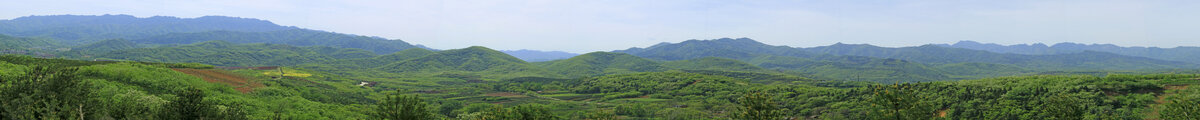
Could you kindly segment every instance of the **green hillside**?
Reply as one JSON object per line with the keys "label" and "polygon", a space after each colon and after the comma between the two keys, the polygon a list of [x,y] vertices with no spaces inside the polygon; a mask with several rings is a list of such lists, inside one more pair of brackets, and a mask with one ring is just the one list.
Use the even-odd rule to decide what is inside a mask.
{"label": "green hillside", "polygon": [[111,39],[109,40],[105,40],[85,45],[75,47],[65,53],[69,56],[73,56],[89,58],[94,55],[102,54],[113,51],[120,50],[138,48],[137,44],[127,40],[121,39]]}
{"label": "green hillside", "polygon": [[647,72],[664,71],[668,69],[668,68],[656,62],[635,56],[623,53],[601,52],[594,52],[580,55],[563,60],[550,61],[548,65],[542,66],[553,73],[564,75],[570,78],[614,74],[621,74],[641,72]]}
{"label": "green hillside", "polygon": [[[0,55],[0,66],[17,66],[0,69],[0,73],[17,72],[0,76],[0,96],[3,118],[8,119],[63,118],[108,119],[178,119],[182,116],[194,115],[214,119],[273,119],[278,118],[301,119],[341,119],[364,118],[366,114],[358,110],[355,104],[369,104],[376,100],[366,98],[367,94],[359,94],[368,90],[330,81],[294,82],[306,79],[319,80],[321,76],[313,76],[302,78],[269,79],[265,76],[259,76],[250,71],[234,71],[220,72],[240,78],[244,78],[252,83],[261,83],[267,85],[254,88],[254,92],[244,93],[238,91],[232,86],[204,80],[209,78],[178,72],[174,69],[191,69],[203,71],[226,71],[201,67],[187,67],[194,65],[103,61],[99,62],[35,58],[24,56]],[[200,110],[181,114],[185,109]],[[323,86],[321,87],[302,87],[307,86]]]}
{"label": "green hillside", "polygon": [[[948,75],[932,68],[928,67],[922,63],[891,59],[884,59],[869,57],[832,55],[826,54],[814,54],[800,49],[783,46],[774,46],[763,44],[747,38],[732,39],[724,38],[713,40],[691,40],[673,44],[665,43],[646,48],[634,48],[626,50],[620,50],[614,52],[626,52],[637,56],[661,60],[689,59],[711,57],[727,58],[741,60],[762,68],[787,71],[787,73],[801,74],[805,76],[812,76],[825,79],[831,79],[861,81],[913,82],[918,81],[929,81],[952,80]],[[738,66],[725,66],[729,68]]]}
{"label": "green hillside", "polygon": [[17,37],[0,34],[0,48],[5,49],[18,49],[41,48],[53,48],[59,44],[54,41],[42,39],[29,38]]}
{"label": "green hillside", "polygon": [[493,78],[509,78],[531,76],[546,76],[548,72],[536,66],[511,56],[489,48],[476,46],[466,48],[441,51],[432,54],[417,58],[393,63],[376,68],[377,70],[395,73],[433,73],[456,72],[464,72],[474,74],[479,74]]}
{"label": "green hillside", "polygon": [[867,57],[849,56],[835,57],[840,59],[826,59],[822,61],[818,61],[802,58],[779,56],[763,56],[749,61],[762,67],[769,69],[788,70],[810,75],[825,79],[833,79],[859,81],[870,81],[884,83],[906,82],[937,81],[950,80],[951,78],[945,73],[941,71],[923,64],[904,60],[892,59],[876,59]]}
{"label": "green hillside", "polygon": [[294,65],[326,61],[331,61],[337,59],[345,59],[357,57],[373,57],[371,56],[362,56],[365,51],[352,49],[346,50],[342,50],[326,47],[298,47],[285,45],[271,44],[252,44],[238,45],[222,41],[212,41],[200,43],[171,47],[142,48],[119,50],[95,56],[97,58],[109,58],[113,59],[126,60],[150,62],[182,62],[201,63],[222,66],[265,66]]}
{"label": "green hillside", "polygon": [[389,54],[370,57],[364,57],[345,59],[340,59],[315,63],[308,63],[299,66],[310,69],[329,72],[346,71],[361,71],[365,69],[370,69],[398,62],[402,62],[407,60],[419,58],[428,55],[433,54],[436,52],[421,48],[411,48],[409,49]]}
{"label": "green hillside", "polygon": [[[748,38],[700,40],[656,44],[651,47],[582,54],[533,50],[499,51],[480,46],[446,50],[431,49],[397,40],[279,26],[264,20],[215,16],[195,18],[156,17],[140,18],[126,15],[83,16],[73,15],[32,16],[0,21],[0,116],[0,120],[81,119],[121,120],[261,120],[265,119],[334,120],[755,120],[1052,120],[1188,120],[1200,117],[1200,86],[1200,66],[1188,61],[1170,61],[1159,57],[1135,57],[1129,53],[1085,51],[1033,55],[1005,53],[930,45],[893,48],[859,44],[839,44],[809,48],[769,45]],[[1166,55],[1193,56],[1184,52],[1146,49],[1147,54]],[[1075,46],[1064,44],[1063,48],[1098,49],[1106,46]],[[1048,52],[1040,49],[1004,49],[1021,52]]]}
{"label": "green hillside", "polygon": [[715,57],[707,57],[703,58],[691,59],[687,60],[671,61],[665,62],[663,65],[678,69],[693,70],[711,70],[734,71],[759,71],[764,69],[755,65],[732,59]]}
{"label": "green hillside", "polygon": [[328,32],[303,29],[288,29],[282,30],[263,32],[214,31],[179,33],[171,33],[130,40],[138,43],[149,44],[188,44],[214,40],[220,40],[238,44],[249,43],[259,43],[282,44],[297,46],[322,46],[346,48],[358,48],[382,54],[390,53],[417,47],[403,41],[397,40],[389,40],[381,38]]}

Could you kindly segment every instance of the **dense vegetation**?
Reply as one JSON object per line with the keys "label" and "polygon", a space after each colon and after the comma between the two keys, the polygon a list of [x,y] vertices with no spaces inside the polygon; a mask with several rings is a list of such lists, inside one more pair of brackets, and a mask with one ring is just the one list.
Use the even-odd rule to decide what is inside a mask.
{"label": "dense vegetation", "polygon": [[[273,79],[261,73],[274,70],[231,70],[232,74],[242,75],[267,85],[246,93],[238,92],[230,85],[205,80],[172,69],[206,69],[222,72],[209,66],[197,65],[124,62],[95,62],[11,56],[0,57],[0,65],[5,66],[0,87],[4,102],[0,117],[16,119],[82,118],[87,119],[267,119],[281,118],[302,119],[380,118],[457,119],[599,119],[603,118],[722,119],[728,118],[749,119],[769,118],[830,119],[1090,119],[1194,118],[1198,107],[1200,88],[1188,86],[1200,83],[1200,74],[1109,75],[1100,77],[1087,75],[1045,75],[1005,77],[961,81],[891,84],[833,84],[795,76],[749,72],[690,71],[650,72],[608,75],[575,79],[544,79],[522,78],[497,82],[449,84],[436,88],[393,86],[408,89],[392,92],[381,87],[353,87],[342,78],[313,71],[290,71],[294,74],[314,74],[306,77],[288,75]],[[762,80],[777,80],[763,85]],[[32,102],[45,102],[50,104],[29,104]]]}
{"label": "dense vegetation", "polygon": [[[623,119],[656,119],[679,120],[718,119],[861,119],[880,120],[925,119],[1195,119],[1200,112],[1200,86],[1200,73],[1195,64],[1101,52],[1079,52],[1063,54],[1024,55],[941,47],[934,45],[897,48],[839,44],[824,47],[800,48],[767,45],[747,38],[685,41],[610,52],[594,52],[557,60],[529,62],[497,50],[479,46],[447,50],[431,50],[400,41],[281,27],[264,21],[222,17],[183,19],[167,17],[135,18],[127,16],[35,16],[0,22],[0,32],[24,37],[0,36],[0,47],[7,55],[0,55],[0,119],[394,119],[530,120],[585,119],[600,120]],[[195,21],[208,21],[217,24],[254,24],[246,27],[213,26]],[[98,26],[110,26],[126,30],[93,32]],[[112,21],[137,21],[154,18],[141,24],[121,24]],[[63,22],[60,17],[81,20]]]}

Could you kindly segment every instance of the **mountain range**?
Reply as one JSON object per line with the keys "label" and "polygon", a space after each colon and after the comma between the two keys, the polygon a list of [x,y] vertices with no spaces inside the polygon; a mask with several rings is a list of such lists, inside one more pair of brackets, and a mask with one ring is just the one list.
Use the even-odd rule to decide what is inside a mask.
{"label": "mountain range", "polygon": [[1200,51],[1200,47],[1190,46],[1183,46],[1171,48],[1147,47],[1124,47],[1111,44],[1096,44],[1060,43],[1049,46],[1039,43],[1030,45],[1026,44],[1008,45],[1002,45],[990,43],[981,43],[973,41],[961,41],[954,44],[934,44],[938,46],[988,51],[1000,53],[1008,53],[1034,55],[1046,55],[1057,54],[1078,53],[1088,51],[1107,52],[1122,55],[1144,57],[1165,60],[1195,63],[1200,63]]}
{"label": "mountain range", "polygon": [[297,66],[328,71],[355,71],[372,70],[402,74],[444,74],[485,75],[484,79],[504,79],[524,77],[573,78],[643,72],[657,72],[677,70],[743,71],[761,73],[797,75],[820,79],[835,79],[865,81],[892,81],[896,82],[953,80],[1062,71],[1106,71],[1196,69],[1200,66],[1189,58],[1200,55],[1196,47],[1161,48],[1123,47],[1112,45],[1087,45],[1064,43],[1048,46],[1040,44],[1006,46],[965,41],[951,45],[943,44],[891,48],[862,44],[841,44],[804,48],[765,44],[749,38],[724,38],[708,40],[689,40],[677,43],[661,43],[648,47],[581,54],[553,51],[523,50],[499,51],[480,46],[447,50],[435,50],[398,40],[329,32],[277,25],[265,20],[217,16],[193,18],[158,17],[140,18],[124,15],[81,16],[70,15],[32,16],[0,21],[0,41],[7,53],[13,51],[52,53],[64,58],[96,60],[125,60],[155,62],[189,62],[225,66]]}

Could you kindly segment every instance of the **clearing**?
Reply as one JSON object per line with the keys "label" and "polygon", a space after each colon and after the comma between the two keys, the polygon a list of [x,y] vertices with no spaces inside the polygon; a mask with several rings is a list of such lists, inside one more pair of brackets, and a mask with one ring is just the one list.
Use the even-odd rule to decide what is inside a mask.
{"label": "clearing", "polygon": [[172,70],[180,72],[194,76],[202,79],[207,82],[214,83],[219,83],[228,85],[235,88],[238,91],[242,93],[246,93],[251,91],[255,88],[263,87],[264,85],[260,83],[251,81],[246,77],[241,76],[227,71],[211,69],[199,69],[177,68],[173,68]]}

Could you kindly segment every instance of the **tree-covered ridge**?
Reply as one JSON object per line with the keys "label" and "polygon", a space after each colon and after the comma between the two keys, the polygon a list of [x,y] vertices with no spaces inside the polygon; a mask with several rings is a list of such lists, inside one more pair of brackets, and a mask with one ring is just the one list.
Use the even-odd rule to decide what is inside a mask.
{"label": "tree-covered ridge", "polygon": [[506,76],[500,78],[507,78],[527,76],[545,76],[550,75],[545,70],[524,61],[495,50],[489,48],[476,46],[466,48],[441,51],[428,55],[413,59],[393,63],[376,68],[377,70],[395,73],[432,73],[455,72],[465,72],[490,76]]}
{"label": "tree-covered ridge", "polygon": [[201,63],[222,66],[263,66],[296,65],[306,63],[310,63],[335,60],[341,58],[356,58],[373,57],[371,52],[355,49],[345,49],[325,47],[299,47],[275,44],[249,44],[239,45],[221,41],[212,41],[200,43],[171,47],[142,48],[119,50],[94,56],[97,58],[109,58],[113,59],[152,62],[182,62]]}
{"label": "tree-covered ridge", "polygon": [[667,66],[678,69],[693,70],[712,70],[735,71],[760,71],[764,69],[755,65],[732,59],[715,57],[704,57],[706,58],[701,58],[685,60],[672,61],[668,61],[663,64]]}
{"label": "tree-covered ridge", "polygon": [[335,68],[327,68],[330,69],[346,70],[359,69],[365,69],[374,68],[394,63],[401,62],[422,57],[428,55],[434,54],[436,52],[421,48],[411,48],[409,49],[389,54],[376,56],[372,57],[367,57],[344,59],[340,59],[332,61],[328,61],[319,63],[311,63],[307,66],[320,66],[337,67]]}
{"label": "tree-covered ridge", "polygon": [[110,44],[108,43],[96,43],[104,40],[117,39],[124,39],[139,44],[159,45],[164,44],[189,44],[215,40],[221,40],[234,43],[258,43],[285,44],[297,46],[324,46],[346,48],[357,48],[372,51],[376,53],[389,53],[418,47],[403,41],[380,38],[297,28],[277,25],[268,21],[255,19],[219,16],[207,16],[195,18],[181,18],[161,16],[142,18],[126,15],[83,16],[79,15],[55,15],[51,16],[30,16],[7,20],[0,20],[0,34],[23,37],[44,38],[67,45]]}
{"label": "tree-covered ridge", "polygon": [[52,15],[50,16],[30,16],[17,18],[9,20],[0,20],[0,33],[14,36],[51,38],[67,44],[76,45],[84,44],[102,40],[120,38],[133,39],[170,33],[179,33],[213,31],[218,30],[232,31],[259,32],[295,29],[294,27],[280,26],[268,21],[255,19],[218,16],[209,16],[194,18],[181,18],[162,16],[139,18],[128,15],[107,15],[95,16],[73,15]]}
{"label": "tree-covered ridge", "polygon": [[765,44],[746,38],[730,39],[732,38],[724,38],[712,40],[690,40],[674,44],[664,43],[645,48],[632,48],[625,50],[618,50],[613,52],[628,53],[636,56],[659,60],[683,60],[707,57],[719,57],[735,59],[747,59],[762,55],[800,56],[812,56],[810,53],[785,46],[773,46]]}
{"label": "tree-covered ridge", "polygon": [[139,48],[138,44],[132,42],[124,39],[111,39],[109,40],[105,40],[85,45],[77,46],[66,52],[61,54],[63,54],[68,56],[72,56],[84,58],[89,58],[93,55],[97,55],[113,51],[128,49]]}
{"label": "tree-covered ridge", "polygon": [[931,81],[950,80],[949,76],[922,63],[902,60],[855,56],[847,56],[812,53],[801,49],[784,46],[774,46],[763,44],[747,38],[734,39],[724,38],[713,40],[691,40],[675,44],[665,43],[645,48],[634,48],[616,51],[630,53],[637,56],[660,60],[689,59],[711,57],[729,58],[743,61],[763,68],[777,70],[784,70],[788,72],[813,75],[820,78],[831,79],[865,81],[909,82],[916,81]]}
{"label": "tree-covered ridge", "polygon": [[51,40],[31,38],[17,37],[0,34],[0,49],[19,49],[42,48],[48,48],[52,49],[58,45],[59,43]]}
{"label": "tree-covered ridge", "polygon": [[147,44],[189,44],[213,40],[218,40],[241,44],[248,43],[257,43],[284,44],[296,46],[322,46],[346,48],[358,48],[382,54],[390,53],[417,47],[406,42],[398,40],[390,40],[382,38],[328,32],[322,31],[303,29],[287,29],[282,30],[259,32],[221,31],[187,32],[174,33],[152,36],[130,40],[138,43]]}
{"label": "tree-covered ridge", "polygon": [[607,95],[602,99],[630,98],[642,96],[649,96],[653,98],[668,99],[674,99],[677,97],[682,100],[691,99],[699,99],[704,97],[723,96],[733,95],[737,88],[747,87],[745,79],[737,79],[721,76],[717,76],[675,71],[669,71],[667,72],[652,72],[631,74],[613,75],[587,78],[571,89],[576,92],[581,93],[598,93]]}
{"label": "tree-covered ridge", "polygon": [[668,69],[668,68],[654,61],[623,53],[603,52],[592,52],[563,60],[549,61],[547,65],[542,66],[553,73],[564,75],[570,78],[593,76],[612,74],[621,74],[641,72],[647,72],[664,71]]}

